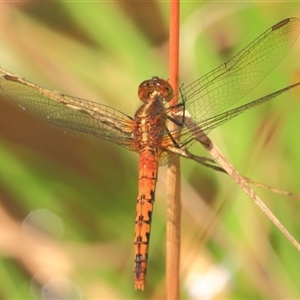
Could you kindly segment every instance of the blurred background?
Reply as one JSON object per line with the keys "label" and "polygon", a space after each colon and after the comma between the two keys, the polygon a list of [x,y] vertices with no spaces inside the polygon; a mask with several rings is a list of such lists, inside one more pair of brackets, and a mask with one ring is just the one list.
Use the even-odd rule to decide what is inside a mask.
{"label": "blurred background", "polygon": [[[18,106],[0,97],[0,109],[0,299],[121,299],[165,299],[165,279],[166,167],[160,168],[151,238],[149,263],[145,292],[135,292],[133,286],[133,237],[137,183],[138,155],[111,143],[73,138],[21,110]],[[169,3],[160,1],[144,2],[32,2],[0,3],[0,65],[5,69],[18,74],[39,85],[70,95],[110,105],[132,117],[140,104],[136,94],[140,82],[153,76],[168,78],[168,35]],[[283,299],[300,298],[299,276],[300,254],[229,177],[182,159],[182,238],[181,281],[182,299]],[[299,140],[300,92],[298,87],[266,104],[242,115],[213,131],[210,136],[240,173],[255,180],[281,189],[300,194],[300,147]],[[181,6],[181,80],[186,85],[226,61],[271,26],[288,17],[300,17],[300,5],[296,3],[228,3],[224,1],[216,4],[203,2],[183,2]],[[253,92],[239,103],[250,101],[298,81],[300,76],[300,38],[283,61]],[[259,195],[294,236],[300,241],[299,201],[262,190],[257,190]],[[196,154],[209,156],[201,149],[195,148]]]}

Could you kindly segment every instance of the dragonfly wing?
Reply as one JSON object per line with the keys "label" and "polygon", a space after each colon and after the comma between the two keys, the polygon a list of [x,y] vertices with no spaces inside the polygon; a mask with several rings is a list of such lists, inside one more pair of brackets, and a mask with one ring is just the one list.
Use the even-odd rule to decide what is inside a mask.
{"label": "dragonfly wing", "polygon": [[46,89],[25,80],[17,75],[13,75],[5,71],[6,76],[0,77],[0,91],[18,104],[23,109],[41,117],[45,121],[59,128],[64,131],[76,136],[85,137],[96,139],[99,138],[111,141],[131,150],[133,150],[131,146],[133,138],[132,133],[132,126],[133,122],[132,118],[108,106],[78,98],[65,95],[58,92]]}
{"label": "dragonfly wing", "polygon": [[188,137],[189,141],[190,142],[186,142],[184,149],[187,149],[194,141],[194,139],[201,140],[201,138],[206,136],[203,134],[235,117],[249,109],[255,108],[255,107],[267,102],[287,91],[300,85],[300,82],[298,82],[275,92],[243,105],[210,118],[205,120],[199,124],[193,120],[193,118],[187,115],[184,117],[185,123],[185,127],[182,131],[181,137]]}
{"label": "dragonfly wing", "polygon": [[[261,35],[226,63],[220,66],[181,90],[181,94],[183,95],[187,108],[189,112],[197,122],[207,119],[223,111],[232,105],[256,87],[280,62],[292,46],[299,34],[300,28],[300,20],[296,18],[291,18],[282,21],[273,26]],[[206,133],[210,130],[208,127]]]}

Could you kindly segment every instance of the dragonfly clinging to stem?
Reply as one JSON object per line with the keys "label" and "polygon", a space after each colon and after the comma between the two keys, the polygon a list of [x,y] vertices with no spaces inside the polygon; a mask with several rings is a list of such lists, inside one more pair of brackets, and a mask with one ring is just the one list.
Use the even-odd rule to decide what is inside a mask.
{"label": "dragonfly clinging to stem", "polygon": [[[272,71],[283,58],[292,46],[300,33],[300,20],[296,18],[289,18],[278,23],[266,31],[231,59],[217,68],[181,89],[180,94],[181,101],[175,106],[167,106],[173,95],[172,88],[168,82],[157,77],[142,82],[138,89],[138,95],[143,104],[137,111],[133,118],[109,106],[66,95],[44,88],[32,83],[17,75],[0,68],[0,72],[4,74],[0,79],[0,91],[27,111],[31,112],[40,116],[48,123],[56,126],[74,135],[111,141],[130,150],[136,151],[139,155],[138,194],[136,208],[134,247],[134,280],[136,289],[144,289],[147,267],[152,214],[155,197],[155,192],[159,165],[164,165],[177,155],[189,158],[193,158],[187,150],[199,135],[205,136],[209,131],[247,110],[272,99],[282,93],[300,84],[299,82],[256,100],[233,109],[225,111],[253,89]],[[213,160],[203,158],[202,164],[215,168]],[[187,116],[193,120],[194,127],[184,126]],[[178,125],[178,131],[169,131],[170,122]],[[173,138],[179,134],[180,142]]]}

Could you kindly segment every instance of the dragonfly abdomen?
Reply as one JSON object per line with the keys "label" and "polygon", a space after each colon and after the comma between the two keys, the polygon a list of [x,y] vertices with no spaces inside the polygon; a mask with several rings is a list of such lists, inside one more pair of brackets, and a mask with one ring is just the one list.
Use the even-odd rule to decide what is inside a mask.
{"label": "dragonfly abdomen", "polygon": [[136,209],[135,229],[134,250],[134,259],[135,265],[134,269],[135,277],[135,289],[143,289],[146,275],[147,267],[149,244],[151,228],[152,214],[155,197],[155,191],[159,164],[158,161],[158,152],[154,149],[148,149],[152,147],[146,147],[140,152],[139,166],[138,193]]}

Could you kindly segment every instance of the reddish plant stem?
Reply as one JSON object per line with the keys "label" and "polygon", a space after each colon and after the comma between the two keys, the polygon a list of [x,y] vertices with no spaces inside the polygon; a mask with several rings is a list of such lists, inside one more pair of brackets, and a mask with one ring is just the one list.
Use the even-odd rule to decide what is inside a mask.
{"label": "reddish plant stem", "polygon": [[[180,232],[181,210],[181,206],[180,195],[181,191],[180,178],[180,165],[179,158],[176,158],[168,164],[167,179],[167,243],[166,248],[167,252],[166,263],[166,285],[167,299],[172,300],[179,299],[180,291],[179,270],[180,272]],[[180,5],[179,0],[171,0],[170,7],[170,42],[169,55],[170,59],[169,64],[169,80],[175,94],[177,94],[178,89],[179,67],[179,7]],[[178,101],[178,97],[176,96],[171,101],[170,105],[175,105]]]}

